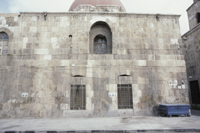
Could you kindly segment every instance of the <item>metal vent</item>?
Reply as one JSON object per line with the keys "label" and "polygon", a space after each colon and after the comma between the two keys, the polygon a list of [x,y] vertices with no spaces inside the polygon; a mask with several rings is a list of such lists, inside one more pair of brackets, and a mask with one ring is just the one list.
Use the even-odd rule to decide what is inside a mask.
{"label": "metal vent", "polygon": [[73,110],[85,110],[86,108],[86,98],[85,85],[71,85],[71,89],[70,104],[70,109]]}
{"label": "metal vent", "polygon": [[132,109],[133,107],[132,92],[132,85],[130,84],[122,84],[118,85],[118,109]]}

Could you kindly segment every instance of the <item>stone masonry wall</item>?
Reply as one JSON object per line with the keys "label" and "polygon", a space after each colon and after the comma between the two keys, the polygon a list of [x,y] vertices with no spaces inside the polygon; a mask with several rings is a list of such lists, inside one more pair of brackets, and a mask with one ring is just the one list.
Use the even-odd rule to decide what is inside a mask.
{"label": "stone masonry wall", "polygon": [[[118,13],[47,13],[46,19],[43,13],[21,13],[21,15],[13,14],[0,14],[0,31],[6,32],[9,36],[9,41],[8,54],[0,55],[0,118],[52,118],[75,117],[97,117],[120,116],[145,115],[152,115],[153,106],[163,103],[189,103],[188,94],[188,87],[186,73],[186,69],[183,52],[179,48],[181,41],[179,22],[179,16],[167,15],[134,14]],[[97,55],[89,54],[89,34],[91,26],[98,21],[106,22],[109,25],[112,32],[112,54],[102,55]],[[132,84],[133,98],[133,109],[118,109],[117,97],[110,97],[108,93],[117,93],[117,84]],[[86,85],[86,110],[70,110],[70,86],[73,84],[81,84]],[[22,93],[28,93],[28,97],[22,97]],[[124,74],[129,76],[120,78],[119,76]],[[81,75],[84,77],[72,77],[76,75]],[[71,40],[68,35],[73,35]]]}
{"label": "stone masonry wall", "polygon": [[200,14],[200,1],[195,1],[197,2],[193,1],[195,2],[190,8],[189,7],[187,11],[188,15],[189,25],[190,29],[193,29],[197,24],[197,18],[196,13],[198,13],[199,12]]}
{"label": "stone masonry wall", "polygon": [[[200,33],[200,24],[197,23],[197,13],[199,13],[200,7],[200,1],[196,0],[194,0],[194,3],[188,8],[187,13],[188,11],[188,16],[190,28],[190,30],[182,36],[182,40],[183,44],[182,50],[184,51],[186,64],[188,79],[188,80],[191,85],[191,86],[189,84],[189,89],[190,103],[192,106],[192,108],[199,109],[200,109],[200,106],[197,101],[200,101],[197,97],[199,97],[198,90],[197,86],[198,88],[200,81],[200,41],[200,37],[199,39]],[[198,85],[194,86],[193,85],[194,83]],[[193,90],[193,95],[191,91],[191,90]],[[192,86],[192,88],[190,87]],[[200,93],[200,90],[199,91]]]}
{"label": "stone masonry wall", "polygon": [[[199,39],[200,33],[200,26],[199,26],[193,31],[191,31],[187,33],[182,37],[187,39],[183,39],[183,48],[182,48],[185,52],[185,58],[187,71],[188,79],[189,83],[191,81],[198,81],[198,82],[200,86],[200,37]],[[190,103],[191,103],[193,108],[200,109],[200,105],[198,104],[192,104],[191,91],[188,92],[190,92]],[[190,86],[189,85],[189,90],[190,90]]]}

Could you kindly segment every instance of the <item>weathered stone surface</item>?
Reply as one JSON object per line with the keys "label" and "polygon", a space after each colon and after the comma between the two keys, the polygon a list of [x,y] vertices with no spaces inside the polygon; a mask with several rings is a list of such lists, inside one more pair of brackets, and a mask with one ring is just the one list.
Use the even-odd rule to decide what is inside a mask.
{"label": "weathered stone surface", "polygon": [[[159,21],[154,14],[105,13],[71,13],[48,13],[46,20],[43,13],[23,13],[19,16],[11,14],[0,14],[0,31],[6,32],[9,36],[9,41],[8,54],[0,55],[0,82],[1,86],[0,91],[0,118],[23,118],[27,117],[44,118],[83,117],[98,117],[121,116],[144,115],[152,115],[152,110],[154,106],[162,103],[189,103],[188,94],[188,88],[185,63],[183,56],[183,52],[178,48],[181,40],[179,25],[178,20],[180,16],[172,15],[159,15]],[[109,25],[113,39],[108,43],[112,43],[112,50],[107,54],[91,54],[90,46],[94,44],[90,37],[90,32],[92,25],[101,20]],[[118,97],[109,97],[108,93],[117,93],[117,84],[132,84],[133,109],[128,109],[118,110]],[[72,84],[82,84],[86,85],[86,110],[70,110],[70,90]],[[185,84],[185,89],[178,89],[182,84],[182,79]],[[22,93],[29,93],[27,98],[22,97]],[[128,75],[128,78],[117,78],[121,75]],[[176,80],[178,84],[172,88],[171,84],[175,84]],[[82,77],[73,77],[78,75]],[[72,38],[68,37],[72,34]],[[17,24],[11,27],[15,23]]]}
{"label": "weathered stone surface", "polygon": [[193,5],[188,8],[187,11],[188,15],[189,25],[190,29],[193,29],[197,24],[197,13],[199,12],[200,8],[200,2],[197,0],[195,1],[194,1]]}
{"label": "weathered stone surface", "polygon": [[[200,33],[200,25],[197,20],[198,18],[197,12],[198,13],[199,13],[200,5],[200,1],[194,0],[194,3],[187,9],[189,22],[190,28],[190,30],[182,36],[182,40],[183,44],[181,47],[181,48],[184,53],[185,57],[188,80],[191,85],[193,83],[191,82],[196,82],[197,85],[195,87],[193,86],[189,86],[189,91],[190,103],[194,109],[195,108],[200,109],[200,99],[198,98],[200,95],[200,89],[199,85],[200,81],[200,37],[199,39]],[[193,95],[191,90],[195,90],[197,91],[193,91]],[[194,94],[195,96],[196,94],[197,98],[195,98]],[[197,99],[198,100],[193,100],[196,99]]]}

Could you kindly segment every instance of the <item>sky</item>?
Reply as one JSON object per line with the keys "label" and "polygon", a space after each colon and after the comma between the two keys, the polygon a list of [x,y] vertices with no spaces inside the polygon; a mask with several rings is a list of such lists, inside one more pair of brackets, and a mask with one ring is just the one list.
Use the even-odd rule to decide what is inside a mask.
{"label": "sky", "polygon": [[[181,15],[180,19],[180,23],[181,33],[182,35],[188,31],[189,29],[187,14],[186,10],[193,2],[193,0],[121,0],[121,1],[125,7],[128,13],[147,13],[152,14],[150,13],[157,14],[176,14]],[[67,12],[74,0],[0,0],[0,12],[3,13],[9,13],[30,12],[41,12],[45,11],[50,12]]]}

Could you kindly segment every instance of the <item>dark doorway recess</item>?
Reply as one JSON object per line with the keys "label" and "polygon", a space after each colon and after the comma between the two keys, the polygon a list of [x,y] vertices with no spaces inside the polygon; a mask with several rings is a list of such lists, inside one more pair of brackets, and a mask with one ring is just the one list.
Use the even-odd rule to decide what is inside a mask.
{"label": "dark doorway recess", "polygon": [[200,94],[199,85],[198,81],[191,81],[190,83],[190,87],[192,100],[192,104],[200,104]]}

